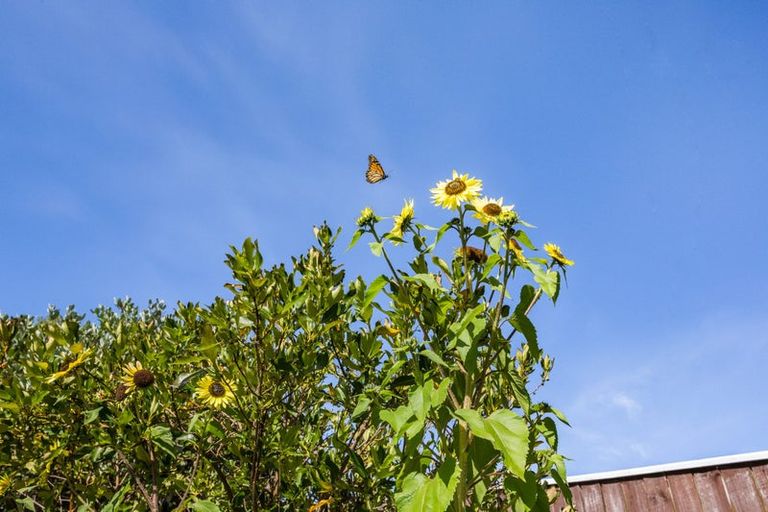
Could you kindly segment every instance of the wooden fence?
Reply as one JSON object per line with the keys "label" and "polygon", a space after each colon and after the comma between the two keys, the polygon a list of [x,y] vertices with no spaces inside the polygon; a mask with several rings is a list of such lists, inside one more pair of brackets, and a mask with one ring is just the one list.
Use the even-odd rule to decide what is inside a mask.
{"label": "wooden fence", "polygon": [[[574,508],[580,512],[768,512],[768,451],[741,455],[707,459],[606,473],[598,473],[570,478],[569,482],[574,498]],[[561,512],[567,510],[561,496],[551,507],[551,512]]]}

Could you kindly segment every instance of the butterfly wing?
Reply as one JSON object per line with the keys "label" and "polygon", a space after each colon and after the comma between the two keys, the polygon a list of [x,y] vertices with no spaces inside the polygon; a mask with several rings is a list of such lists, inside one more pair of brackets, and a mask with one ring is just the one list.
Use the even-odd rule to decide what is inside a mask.
{"label": "butterfly wing", "polygon": [[387,178],[388,176],[379,162],[375,155],[371,154],[369,157],[369,164],[365,176],[367,183],[377,183]]}

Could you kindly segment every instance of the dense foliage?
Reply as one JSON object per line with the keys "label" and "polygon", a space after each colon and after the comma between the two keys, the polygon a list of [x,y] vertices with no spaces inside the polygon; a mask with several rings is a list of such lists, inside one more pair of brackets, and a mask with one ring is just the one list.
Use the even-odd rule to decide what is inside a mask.
{"label": "dense foliage", "polygon": [[[452,212],[449,221],[438,229],[416,223],[413,202],[407,202],[387,232],[380,231],[382,219],[369,209],[362,211],[350,248],[365,236],[386,273],[369,281],[347,278],[333,256],[338,234],[325,225],[315,229],[316,244],[292,262],[265,268],[257,243],[248,239],[226,257],[233,276],[229,298],[215,298],[211,305],[180,304],[170,313],[160,301],[141,311],[130,300],[118,300],[114,308],[98,308],[87,319],[73,310],[50,310],[46,318],[0,316],[0,507],[5,510],[198,511],[396,510],[400,511],[547,510],[554,493],[542,482],[551,477],[569,500],[563,457],[558,453],[556,420],[566,421],[558,410],[534,399],[533,391],[548,380],[554,362],[541,348],[528,314],[543,295],[555,302],[568,261],[556,245],[545,244],[546,257],[525,256],[535,250],[517,213],[503,201],[479,196],[481,181],[457,174],[432,189],[434,203]],[[395,268],[389,252],[397,251],[412,250],[407,268]]]}

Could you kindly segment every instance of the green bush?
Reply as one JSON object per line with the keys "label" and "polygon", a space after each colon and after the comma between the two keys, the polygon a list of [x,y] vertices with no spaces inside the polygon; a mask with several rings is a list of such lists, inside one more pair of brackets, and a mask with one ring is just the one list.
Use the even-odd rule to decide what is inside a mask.
{"label": "green bush", "polygon": [[[437,229],[417,223],[412,201],[406,203],[388,232],[380,231],[382,219],[369,209],[362,211],[350,248],[365,236],[385,273],[368,282],[359,277],[349,281],[333,256],[338,234],[325,225],[315,229],[316,245],[289,263],[265,268],[257,244],[248,239],[226,257],[233,279],[226,286],[232,297],[216,297],[210,305],[180,304],[170,313],[160,301],[141,311],[129,300],[117,300],[115,308],[98,308],[88,316],[51,309],[46,318],[0,316],[0,504],[4,510],[199,511],[396,510],[400,511],[547,510],[551,497],[543,480],[552,477],[566,497],[564,458],[558,453],[556,420],[566,421],[558,410],[534,399],[533,391],[548,380],[554,361],[541,350],[529,313],[542,295],[556,302],[566,267],[572,264],[555,245],[545,243],[546,258],[524,255],[535,250],[517,213],[499,200],[479,197],[481,181],[457,173],[432,189],[434,203],[452,212],[449,221]],[[408,268],[396,268],[390,256],[393,246],[412,245]]]}

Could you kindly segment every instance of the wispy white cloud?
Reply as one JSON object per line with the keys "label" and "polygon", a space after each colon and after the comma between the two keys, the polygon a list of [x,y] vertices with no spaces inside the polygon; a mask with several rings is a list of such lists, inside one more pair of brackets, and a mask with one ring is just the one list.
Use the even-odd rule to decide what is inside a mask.
{"label": "wispy white cloud", "polygon": [[[768,422],[768,407],[759,396],[764,368],[768,363],[768,319],[744,315],[737,311],[720,311],[708,314],[706,320],[662,333],[648,334],[652,345],[639,334],[605,338],[624,339],[621,345],[607,344],[603,353],[586,374],[581,374],[580,383],[574,392],[561,392],[562,406],[574,427],[562,431],[564,453],[574,458],[571,472],[583,473],[762,449],[761,426]],[[644,347],[639,356],[634,347]]]}

